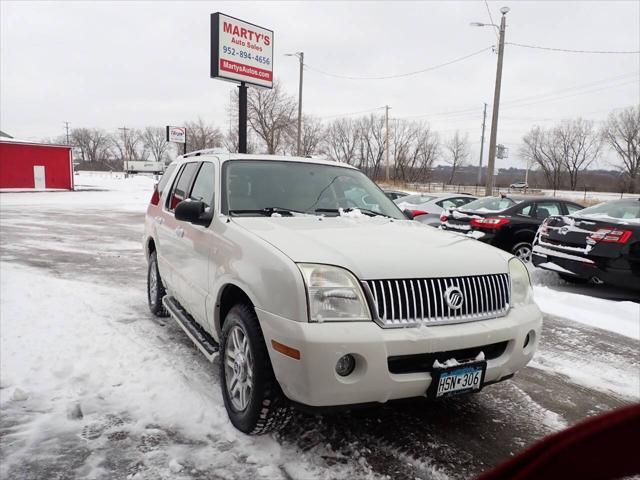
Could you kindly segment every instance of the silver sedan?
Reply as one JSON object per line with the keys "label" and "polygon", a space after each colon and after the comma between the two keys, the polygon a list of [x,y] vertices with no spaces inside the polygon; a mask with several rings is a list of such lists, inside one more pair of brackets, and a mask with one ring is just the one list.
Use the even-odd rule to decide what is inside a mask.
{"label": "silver sedan", "polygon": [[393,200],[401,209],[410,211],[413,215],[415,220],[436,227],[440,226],[440,215],[444,209],[449,209],[458,208],[478,198],[474,196],[462,193],[417,193]]}

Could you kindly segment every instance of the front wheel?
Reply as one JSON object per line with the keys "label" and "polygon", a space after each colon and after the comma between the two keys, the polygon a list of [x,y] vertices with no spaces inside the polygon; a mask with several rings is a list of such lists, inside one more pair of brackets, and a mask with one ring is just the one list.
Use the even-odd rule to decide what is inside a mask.
{"label": "front wheel", "polygon": [[157,261],[157,255],[155,251],[149,255],[147,281],[147,293],[149,309],[156,317],[165,317],[169,315],[163,304],[162,300],[166,293],[165,289],[160,276]]}
{"label": "front wheel", "polygon": [[526,263],[530,263],[532,259],[532,245],[527,242],[522,242],[517,244],[512,248],[512,252],[515,256],[521,260]]}
{"label": "front wheel", "polygon": [[221,386],[226,410],[233,425],[242,432],[249,434],[264,434],[278,430],[285,426],[291,415],[291,409],[274,375],[262,332],[256,314],[252,308],[242,303],[231,308],[225,320],[222,332],[220,348],[221,353],[220,370]]}

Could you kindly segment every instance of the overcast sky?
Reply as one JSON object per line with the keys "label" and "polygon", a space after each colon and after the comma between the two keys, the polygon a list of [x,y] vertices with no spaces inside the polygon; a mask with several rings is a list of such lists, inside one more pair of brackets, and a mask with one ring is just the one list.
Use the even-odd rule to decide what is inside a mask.
{"label": "overcast sky", "polygon": [[[312,68],[340,75],[365,76],[401,74],[444,63],[496,44],[496,32],[490,27],[469,27],[471,21],[489,22],[489,10],[495,23],[499,23],[501,6],[508,6],[506,42],[579,50],[640,51],[640,1],[574,1],[488,2],[488,10],[484,1],[446,2],[107,2],[16,2],[0,1],[0,128],[18,138],[37,139],[61,135],[65,119],[74,127],[100,127],[111,130],[121,126],[176,125],[199,116],[226,131],[229,126],[228,106],[233,84],[209,78],[209,14],[219,11],[274,30],[274,72],[290,93],[297,96],[298,66],[296,57],[284,57],[286,52],[305,51],[304,111],[330,120],[340,115],[374,109],[389,103],[392,117],[426,120],[445,138],[458,129],[469,134],[474,163],[478,158],[483,102],[492,103],[497,56],[489,50],[463,61],[422,74],[387,80],[348,80],[323,75]],[[560,119],[579,116],[599,122],[613,109],[640,103],[640,55],[606,55],[553,52],[506,45],[498,141],[511,148],[510,160],[498,160],[498,166],[519,165],[517,150],[522,136],[533,123],[549,126]]]}

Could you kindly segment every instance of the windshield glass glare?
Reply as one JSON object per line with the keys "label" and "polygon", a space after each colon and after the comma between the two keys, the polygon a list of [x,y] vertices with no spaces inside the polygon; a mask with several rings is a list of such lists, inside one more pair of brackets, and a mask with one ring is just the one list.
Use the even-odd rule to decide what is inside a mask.
{"label": "windshield glass glare", "polygon": [[338,209],[357,209],[398,219],[406,219],[395,204],[366,176],[358,170],[330,165],[285,161],[236,160],[225,163],[223,183],[223,213],[250,215],[259,215],[262,210],[292,211],[313,214],[338,215]]}
{"label": "windshield glass glare", "polygon": [[606,219],[607,218],[635,221],[634,222],[640,221],[640,200],[636,199],[630,199],[628,200],[621,200],[608,202],[599,204],[592,207],[586,208],[575,213],[574,216],[586,217],[595,219],[600,218]]}

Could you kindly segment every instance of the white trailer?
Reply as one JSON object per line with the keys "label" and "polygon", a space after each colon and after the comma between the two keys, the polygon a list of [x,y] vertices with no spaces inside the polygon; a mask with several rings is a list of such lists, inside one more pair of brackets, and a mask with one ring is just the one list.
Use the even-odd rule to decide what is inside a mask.
{"label": "white trailer", "polygon": [[125,173],[149,173],[160,174],[164,172],[165,168],[164,162],[142,161],[129,161],[124,164]]}

